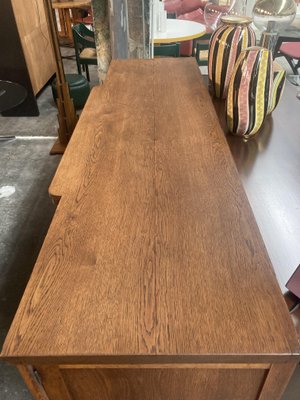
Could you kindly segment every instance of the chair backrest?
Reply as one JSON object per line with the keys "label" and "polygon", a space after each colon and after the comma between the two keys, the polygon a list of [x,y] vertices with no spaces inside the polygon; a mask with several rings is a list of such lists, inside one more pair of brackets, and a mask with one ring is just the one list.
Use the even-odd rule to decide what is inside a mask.
{"label": "chair backrest", "polygon": [[87,48],[96,48],[94,33],[94,32],[88,29],[84,24],[80,23],[81,24],[74,25],[72,28],[75,50],[77,46],[79,49]]}
{"label": "chair backrest", "polygon": [[171,44],[154,45],[154,56],[171,57],[179,57],[179,43],[173,43]]}

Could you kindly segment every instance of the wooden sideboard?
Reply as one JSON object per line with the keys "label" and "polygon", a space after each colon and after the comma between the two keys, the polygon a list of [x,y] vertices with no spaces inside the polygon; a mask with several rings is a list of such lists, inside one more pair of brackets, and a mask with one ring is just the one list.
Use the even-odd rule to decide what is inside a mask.
{"label": "wooden sideboard", "polygon": [[191,59],[113,60],[104,86],[93,89],[51,185],[50,193],[59,204],[33,272],[2,350],[2,358],[16,364],[36,399],[59,400],[275,400],[280,398],[299,360],[299,343],[264,244],[212,103],[195,61]]}

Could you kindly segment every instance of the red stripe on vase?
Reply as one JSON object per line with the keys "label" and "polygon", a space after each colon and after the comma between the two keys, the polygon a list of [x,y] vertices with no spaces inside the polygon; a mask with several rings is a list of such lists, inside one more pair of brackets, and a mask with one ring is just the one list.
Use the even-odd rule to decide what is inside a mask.
{"label": "red stripe on vase", "polygon": [[229,58],[227,68],[227,72],[224,85],[224,93],[226,97],[227,93],[227,92],[230,79],[233,71],[237,56],[238,45],[237,44],[239,40],[239,35],[240,37],[242,31],[241,27],[237,27],[237,28],[232,39],[232,43],[236,43],[236,45],[231,46],[231,50],[229,54]]}
{"label": "red stripe on vase", "polygon": [[253,67],[255,63],[257,56],[257,52],[251,51],[247,56],[247,60],[245,65],[246,67],[242,74],[242,76],[238,93],[238,121],[237,134],[242,135],[246,134],[248,130],[249,126],[249,92],[251,80],[251,76],[253,71]]}

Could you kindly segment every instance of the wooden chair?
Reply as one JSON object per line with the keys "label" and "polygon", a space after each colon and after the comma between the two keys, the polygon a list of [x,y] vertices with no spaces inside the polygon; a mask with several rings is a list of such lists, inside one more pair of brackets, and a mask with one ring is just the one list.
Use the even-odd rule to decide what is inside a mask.
{"label": "wooden chair", "polygon": [[180,51],[179,43],[174,43],[170,44],[166,44],[156,45],[154,47],[154,56],[157,57],[157,56],[162,57],[179,57],[179,49]]}
{"label": "wooden chair", "polygon": [[84,24],[80,23],[72,27],[76,60],[79,75],[82,74],[82,70],[81,65],[84,67],[88,81],[90,81],[89,71],[88,69],[88,65],[97,65],[97,58],[95,40],[94,36],[94,32],[88,29]]}
{"label": "wooden chair", "polygon": [[294,74],[296,75],[298,74],[298,70],[300,67],[300,41],[298,42],[286,42],[281,44],[279,51],[278,56],[284,56],[288,62]]}
{"label": "wooden chair", "polygon": [[207,66],[208,64],[208,55],[209,43],[211,35],[211,33],[206,33],[206,34],[196,41],[196,52],[195,54],[196,60],[199,66]]}

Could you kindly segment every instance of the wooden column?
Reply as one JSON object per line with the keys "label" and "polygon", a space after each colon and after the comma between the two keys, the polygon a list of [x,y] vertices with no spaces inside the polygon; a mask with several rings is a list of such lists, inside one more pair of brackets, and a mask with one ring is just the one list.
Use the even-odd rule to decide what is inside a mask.
{"label": "wooden column", "polygon": [[111,0],[110,17],[110,24],[111,40],[112,58],[126,59],[129,58],[128,35],[128,19],[127,0]]}
{"label": "wooden column", "polygon": [[150,14],[150,0],[127,0],[128,8],[128,21],[129,43],[129,58],[149,58],[150,36],[149,24]]}
{"label": "wooden column", "polygon": [[149,58],[150,50],[150,31],[149,27],[150,13],[150,0],[92,0],[92,5],[94,17],[94,21],[100,80],[103,80],[107,72],[111,59],[142,58]]}
{"label": "wooden column", "polygon": [[49,154],[61,154],[63,153],[70,138],[77,123],[78,118],[74,106],[73,101],[70,96],[68,84],[66,80],[59,44],[57,27],[55,19],[54,11],[52,8],[52,4],[50,0],[44,0],[44,6],[51,39],[51,43],[55,57],[56,69],[56,80],[57,94],[58,120],[59,124],[58,133],[58,139],[51,150]]}

